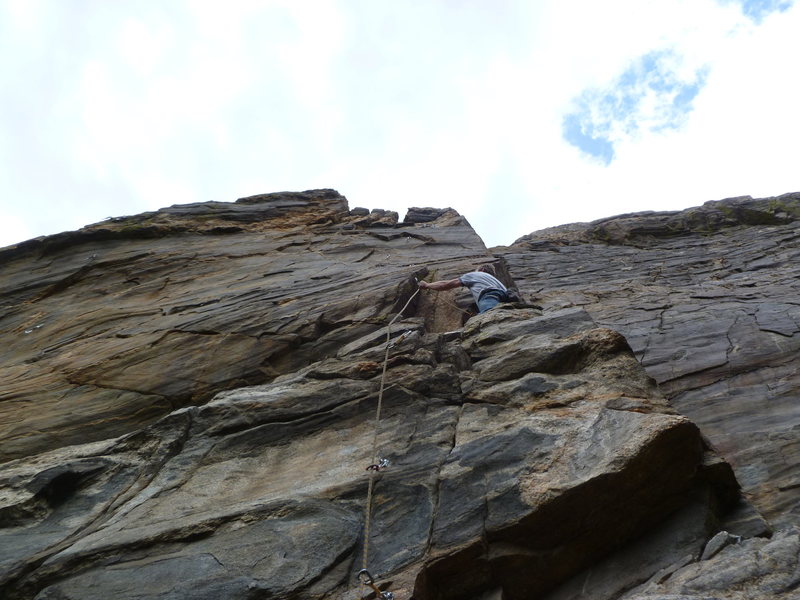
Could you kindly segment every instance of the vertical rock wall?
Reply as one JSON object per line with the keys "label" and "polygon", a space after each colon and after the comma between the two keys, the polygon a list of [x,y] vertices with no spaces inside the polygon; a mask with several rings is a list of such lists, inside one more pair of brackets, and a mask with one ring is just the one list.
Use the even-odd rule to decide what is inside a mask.
{"label": "vertical rock wall", "polygon": [[[571,229],[573,238],[523,242],[492,257],[465,220],[450,209],[411,209],[402,223],[392,212],[352,208],[333,190],[258,195],[235,202],[178,206],[0,250],[0,333],[4,342],[0,410],[0,596],[13,600],[361,598],[369,592],[356,576],[365,561],[379,586],[401,599],[731,598],[760,597],[790,598],[796,586],[798,536],[786,529],[768,541],[756,511],[740,498],[731,467],[710,449],[700,428],[671,404],[641,365],[643,329],[627,328],[630,341],[608,325],[610,313],[625,321],[621,304],[604,313],[592,287],[553,273],[596,264],[599,252],[624,248]],[[475,317],[465,291],[417,293],[415,278],[450,279],[483,262],[493,262],[506,284],[519,283],[542,306],[504,305]],[[554,257],[564,248],[594,251],[594,259],[551,263],[548,289],[540,288],[543,251]],[[620,298],[617,279],[593,284]],[[728,560],[735,573],[714,577],[720,561]],[[753,318],[762,323],[780,320],[773,309]],[[368,472],[379,456],[389,465]],[[372,511],[364,514],[372,480]]]}
{"label": "vertical rock wall", "polygon": [[387,316],[398,309],[415,288],[413,277],[433,272],[454,275],[478,260],[488,260],[485,247],[466,221],[450,210],[427,214],[428,222],[398,224],[396,213],[349,209],[345,198],[330,189],[301,193],[266,194],[230,203],[184,205],[132,217],[114,219],[83,230],[32,241],[0,251],[3,268],[0,278],[0,379],[4,384],[0,408],[0,461],[80,442],[100,440],[132,431],[180,407],[204,403],[220,390],[261,383],[330,355],[348,341],[380,328]]}
{"label": "vertical rock wall", "polygon": [[638,358],[678,410],[694,420],[717,449],[732,464],[747,495],[775,527],[800,523],[800,356],[800,194],[789,194],[775,198],[754,200],[748,197],[707,203],[701,207],[677,213],[641,213],[536,232],[495,251],[506,259],[521,288],[545,307],[581,306],[600,323],[624,333]]}

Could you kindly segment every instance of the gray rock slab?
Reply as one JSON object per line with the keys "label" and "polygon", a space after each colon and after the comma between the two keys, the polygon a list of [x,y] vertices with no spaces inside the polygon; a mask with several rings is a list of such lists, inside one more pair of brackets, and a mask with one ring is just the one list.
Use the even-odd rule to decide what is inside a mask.
{"label": "gray rock slab", "polygon": [[798,296],[800,292],[800,234],[798,193],[756,200],[748,197],[725,200],[674,213],[639,213],[535,232],[518,240],[514,245],[496,249],[497,254],[505,258],[522,291],[534,296],[547,311],[577,306],[587,311],[598,325],[622,332],[640,361],[677,409],[697,423],[713,445],[732,463],[740,481],[763,515],[776,527],[798,523],[795,481],[800,470],[795,431],[798,426],[797,398],[800,393],[798,353]]}
{"label": "gray rock slab", "polygon": [[772,539],[753,538],[737,544],[729,545],[711,558],[692,563],[678,570],[665,580],[652,582],[623,596],[625,600],[651,600],[683,597],[690,598],[717,598],[721,600],[742,600],[750,598],[773,598],[779,600],[797,599],[797,589],[800,582],[798,563],[800,534],[796,528],[777,532]]}
{"label": "gray rock slab", "polygon": [[[457,335],[421,334],[418,329],[397,343],[388,366],[380,421],[375,420],[381,370],[365,357],[384,350],[386,338],[376,333],[360,338],[349,352],[304,367],[268,383],[220,392],[202,406],[181,409],[140,430],[100,447],[86,446],[79,461],[19,462],[27,479],[14,479],[35,495],[67,472],[84,483],[62,493],[59,507],[46,507],[38,518],[48,536],[13,551],[2,589],[9,598],[48,598],[309,597],[350,598],[359,592],[355,574],[366,553],[370,571],[398,592],[417,597],[463,597],[498,588],[507,598],[527,598],[533,590],[548,591],[685,507],[698,488],[722,500],[731,484],[705,467],[703,441],[696,427],[670,409],[618,334],[596,328],[580,313],[543,314],[536,309],[490,311]],[[545,352],[578,343],[581,356],[552,390],[535,381],[537,371],[516,370],[504,377],[504,389],[489,381],[493,401],[480,400],[481,364],[496,361],[516,345]],[[3,547],[28,526],[20,519],[0,533]],[[366,502],[372,487],[369,536],[365,539]],[[483,358],[450,361],[467,349]],[[374,472],[366,468],[385,457],[389,466]],[[59,513],[82,516],[82,521],[56,520]],[[462,383],[471,381],[474,392],[462,392]],[[662,564],[655,560],[641,577]]]}

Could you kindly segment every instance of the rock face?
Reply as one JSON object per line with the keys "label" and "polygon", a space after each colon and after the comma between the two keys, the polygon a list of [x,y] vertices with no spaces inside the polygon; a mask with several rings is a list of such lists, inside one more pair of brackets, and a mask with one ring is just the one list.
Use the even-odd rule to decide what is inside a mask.
{"label": "rock face", "polygon": [[[703,419],[701,397],[676,384],[718,369],[729,390],[739,386],[720,364],[696,372],[679,360],[668,366],[668,351],[646,319],[626,319],[641,310],[612,279],[577,282],[578,250],[608,256],[628,248],[627,236],[645,236],[652,251],[662,243],[649,219],[676,219],[676,214],[635,217],[599,241],[591,225],[544,232],[489,253],[464,218],[449,209],[413,208],[401,223],[394,212],[353,208],[334,190],[259,195],[236,202],[187,205],[119,219],[0,250],[3,353],[0,422],[0,593],[4,598],[46,600],[229,598],[361,598],[372,592],[357,577],[363,567],[398,599],[792,598],[798,587],[798,537],[787,490],[758,495],[756,488],[788,480],[749,480],[738,455],[715,438],[714,419]],[[450,279],[481,263],[492,263],[506,285],[516,284],[532,304],[508,304],[475,317],[466,292],[418,292],[414,278]],[[793,212],[771,212],[781,225],[734,223],[708,215],[709,241],[754,227],[791,228]],[[756,306],[748,312],[772,334],[792,339],[780,309]],[[792,446],[766,437],[758,448],[767,460]],[[769,422],[758,406],[749,405],[752,426]],[[660,288],[692,296],[680,278]],[[765,354],[758,368],[779,368],[774,355]],[[726,457],[734,463],[747,494],[743,497]],[[727,419],[744,423],[738,404]],[[759,509],[779,531],[771,536]],[[725,410],[708,409],[723,424]]]}
{"label": "rock face", "polygon": [[692,419],[734,468],[746,494],[774,526],[800,523],[800,415],[797,402],[800,391],[800,225],[800,193],[756,201],[748,197],[708,203],[698,208],[676,213],[643,213],[537,232],[500,251],[520,285],[546,307],[583,306],[598,323],[623,333],[650,375],[655,378],[676,409]]}
{"label": "rock face", "polygon": [[[398,227],[396,214],[349,215],[346,199],[330,189],[305,193],[268,194],[231,202],[179,206],[130,218],[117,218],[80,231],[29,242],[0,251],[3,267],[1,299],[3,344],[0,377],[5,384],[4,402],[0,403],[0,461],[75,443],[105,439],[150,423],[178,407],[203,403],[219,390],[263,382],[335,353],[342,344],[381,327],[382,319],[411,293],[414,273],[421,277],[432,262],[437,270],[466,268],[473,259],[489,260],[482,242],[463,219],[451,211],[438,217],[441,225]],[[427,261],[435,245],[437,260]]]}
{"label": "rock face", "polygon": [[[800,305],[798,301],[800,265],[800,192],[767,199],[738,198],[709,202],[700,207],[679,212],[633,214],[535,232],[506,247],[493,249],[506,260],[520,288],[548,311],[581,306],[599,323],[623,333],[640,361],[676,410],[694,420],[715,449],[732,465],[746,496],[779,534],[791,560],[784,567],[797,564],[796,529],[800,523],[800,412],[796,401],[800,393]],[[723,598],[780,597],[778,584],[765,584],[765,571],[759,577],[753,564],[763,564],[768,543],[754,542],[728,554],[733,564],[724,570],[730,577],[699,573],[697,564],[686,571],[703,584],[649,586],[641,598],[707,597]],[[748,592],[737,590],[737,578],[754,578]],[[799,581],[795,575],[789,588],[795,589]]]}

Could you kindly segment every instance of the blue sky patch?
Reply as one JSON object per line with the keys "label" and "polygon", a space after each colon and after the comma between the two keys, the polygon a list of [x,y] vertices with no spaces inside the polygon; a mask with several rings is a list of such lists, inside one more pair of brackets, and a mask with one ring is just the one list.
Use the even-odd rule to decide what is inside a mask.
{"label": "blue sky patch", "polygon": [[795,0],[719,0],[724,4],[734,3],[740,5],[743,14],[757,23],[761,23],[766,16],[775,12],[784,12],[790,8],[793,4]]}
{"label": "blue sky patch", "polygon": [[648,133],[680,129],[693,107],[693,102],[705,84],[708,69],[687,70],[682,67],[680,57],[672,51],[656,51],[647,54],[634,61],[629,68],[607,87],[587,89],[573,101],[574,107],[564,118],[562,124],[562,137],[569,143],[605,165],[611,164],[615,156],[615,143]]}
{"label": "blue sky patch", "polygon": [[563,122],[562,129],[564,139],[572,145],[580,149],[587,154],[596,158],[607,165],[614,159],[614,147],[610,140],[601,133],[596,132],[595,129],[590,121],[583,120],[579,114],[575,113],[566,116]]}

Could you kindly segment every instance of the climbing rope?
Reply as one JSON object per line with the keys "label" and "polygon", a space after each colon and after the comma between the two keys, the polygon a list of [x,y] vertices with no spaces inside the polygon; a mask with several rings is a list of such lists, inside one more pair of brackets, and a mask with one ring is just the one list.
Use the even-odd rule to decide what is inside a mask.
{"label": "climbing rope", "polygon": [[359,582],[371,588],[377,594],[377,598],[383,600],[393,600],[394,595],[390,592],[382,592],[376,585],[372,576],[368,570],[369,554],[369,544],[374,483],[376,474],[388,465],[388,460],[379,457],[378,448],[378,439],[386,374],[390,349],[392,345],[391,340],[391,327],[394,323],[403,313],[420,291],[419,287],[411,296],[403,307],[387,326],[387,333],[385,354],[383,364],[377,403],[372,449],[373,462],[366,469],[369,473],[368,487],[365,514],[364,541],[362,568],[358,575]]}
{"label": "climbing rope", "polygon": [[[372,463],[366,469],[369,474],[365,512],[364,543],[362,561],[362,567],[358,574],[358,581],[372,590],[378,600],[394,600],[394,595],[388,591],[381,591],[369,570],[369,552],[372,509],[376,475],[389,464],[388,460],[379,456],[378,445],[382,407],[384,389],[390,349],[394,345],[391,340],[391,327],[397,320],[420,292],[419,287],[410,297],[402,308],[387,325],[386,344],[376,408],[376,412],[372,446]],[[471,312],[461,308],[452,300],[448,298],[446,302],[459,311],[471,316]]]}
{"label": "climbing rope", "polygon": [[476,314],[474,311],[466,310],[458,306],[456,302],[446,296],[442,297],[441,294],[437,299],[437,301],[444,301],[444,303],[450,306],[463,314],[468,315],[466,316],[471,317]]}

